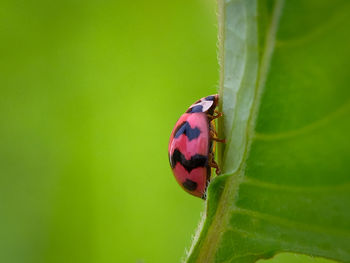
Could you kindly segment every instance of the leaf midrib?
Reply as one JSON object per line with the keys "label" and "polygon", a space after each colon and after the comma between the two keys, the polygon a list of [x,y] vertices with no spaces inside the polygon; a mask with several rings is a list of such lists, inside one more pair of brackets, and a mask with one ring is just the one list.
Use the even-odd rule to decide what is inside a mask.
{"label": "leaf midrib", "polygon": [[[250,117],[248,121],[248,125],[246,131],[246,144],[239,168],[235,173],[229,176],[225,183],[223,192],[218,203],[218,207],[215,214],[197,258],[196,262],[213,262],[216,251],[223,233],[229,221],[232,212],[235,208],[235,201],[239,188],[241,182],[244,175],[245,162],[248,156],[254,133],[255,124],[257,117],[261,96],[266,80],[271,58],[273,51],[278,22],[281,14],[284,0],[277,0],[275,3],[272,19],[268,30],[261,62],[261,66],[258,75],[258,83],[256,86],[254,94],[254,100],[250,112]],[[220,90],[222,91],[224,83],[220,81]],[[224,41],[224,35],[222,34],[220,40]],[[221,18],[224,22],[224,14],[221,14]],[[218,23],[224,27],[224,23],[222,21]],[[221,62],[222,64],[224,58],[222,56]],[[219,35],[224,31],[221,29]],[[221,69],[224,70],[223,64]],[[222,42],[220,46],[223,47]]]}

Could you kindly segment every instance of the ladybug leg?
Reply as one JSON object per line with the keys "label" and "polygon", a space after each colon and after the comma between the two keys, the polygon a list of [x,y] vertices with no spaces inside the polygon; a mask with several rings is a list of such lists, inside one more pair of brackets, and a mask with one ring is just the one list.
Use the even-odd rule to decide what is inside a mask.
{"label": "ladybug leg", "polygon": [[217,142],[224,143],[226,143],[226,140],[225,139],[221,139],[214,137],[211,138],[211,139]]}
{"label": "ladybug leg", "polygon": [[215,161],[214,158],[214,154],[212,153],[210,153],[209,158],[209,166],[216,169],[215,170],[215,171],[217,175],[221,174],[221,171],[218,165]]}
{"label": "ladybug leg", "polygon": [[217,114],[213,115],[215,114],[211,115],[208,114],[208,119],[211,121],[220,117],[224,115],[223,114],[222,112],[219,112],[215,110],[214,112]]}
{"label": "ladybug leg", "polygon": [[223,113],[218,111],[215,111],[216,115],[213,115],[213,119],[219,118],[219,117],[223,116]]}
{"label": "ladybug leg", "polygon": [[213,137],[217,136],[218,135],[214,126],[212,125],[209,126],[210,130],[210,136]]}
{"label": "ladybug leg", "polygon": [[210,129],[210,138],[215,141],[217,142],[226,143],[226,140],[224,139],[220,139],[215,136],[217,136],[217,132],[212,129]]}

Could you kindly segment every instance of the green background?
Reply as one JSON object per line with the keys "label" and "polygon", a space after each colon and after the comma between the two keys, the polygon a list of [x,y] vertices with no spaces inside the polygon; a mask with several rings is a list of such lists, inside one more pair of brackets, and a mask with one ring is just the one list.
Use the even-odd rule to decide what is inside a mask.
{"label": "green background", "polygon": [[204,206],[203,200],[187,195],[175,182],[168,163],[167,149],[170,133],[178,117],[197,99],[216,92],[218,73],[216,54],[216,4],[214,0],[168,1],[77,1],[73,0],[39,1],[6,0],[1,2],[0,17],[0,247],[0,261],[8,263],[27,262],[179,262],[189,246]]}

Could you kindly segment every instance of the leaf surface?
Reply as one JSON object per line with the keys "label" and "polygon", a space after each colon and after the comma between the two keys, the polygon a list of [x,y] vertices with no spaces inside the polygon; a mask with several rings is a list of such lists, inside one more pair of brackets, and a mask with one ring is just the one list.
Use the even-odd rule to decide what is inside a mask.
{"label": "leaf surface", "polygon": [[349,27],[350,3],[344,0],[327,1],[303,0],[284,1],[232,0],[219,0],[219,27],[221,76],[220,85],[221,105],[225,118],[219,125],[221,135],[226,137],[227,145],[220,149],[219,160],[225,174],[213,180],[208,190],[207,210],[204,223],[190,251],[187,262],[254,262],[261,258],[268,258],[279,252],[292,252],[324,257],[345,262],[350,262],[350,84],[350,46]]}

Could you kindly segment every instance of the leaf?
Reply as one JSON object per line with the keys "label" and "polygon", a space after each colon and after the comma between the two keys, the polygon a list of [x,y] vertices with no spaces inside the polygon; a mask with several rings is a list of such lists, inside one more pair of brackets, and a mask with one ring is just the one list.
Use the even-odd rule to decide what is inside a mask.
{"label": "leaf", "polygon": [[254,262],[260,258],[269,258],[279,252],[292,252],[324,257],[350,263],[350,73],[350,44],[349,27],[350,3],[344,0],[327,1],[311,0],[295,0],[291,1],[275,0],[219,0],[219,30],[220,52],[219,59],[221,67],[220,94],[225,118],[219,125],[221,135],[227,138],[227,145],[221,149],[219,160],[225,174],[215,178],[209,186],[205,220],[188,255],[187,262]]}

